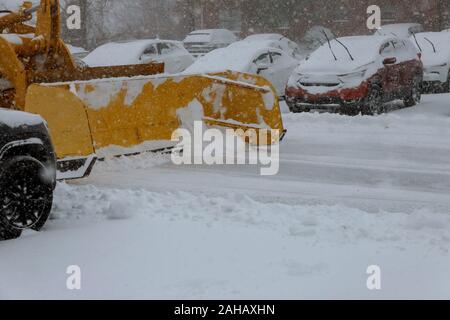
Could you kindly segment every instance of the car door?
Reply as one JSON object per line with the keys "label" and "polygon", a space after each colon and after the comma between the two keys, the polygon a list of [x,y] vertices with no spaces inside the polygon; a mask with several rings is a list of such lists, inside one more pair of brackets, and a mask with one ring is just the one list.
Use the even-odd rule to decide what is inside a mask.
{"label": "car door", "polygon": [[382,87],[385,94],[389,96],[395,95],[398,88],[399,77],[400,77],[398,65],[398,56],[397,58],[394,42],[390,41],[385,43],[382,47],[380,51],[381,58],[383,65],[381,72],[382,80]]}
{"label": "car door", "polygon": [[157,44],[159,58],[160,57],[160,62],[164,62],[165,66],[165,72],[168,73],[177,73],[180,67],[179,64],[180,64],[175,55],[175,51],[173,47],[170,43],[161,42]]}
{"label": "car door", "polygon": [[277,90],[278,90],[278,88],[276,78],[276,71],[274,68],[269,50],[267,52],[259,55],[254,61],[254,63],[256,71],[255,73],[265,78],[272,83]]}
{"label": "car door", "polygon": [[139,59],[139,63],[144,64],[152,62],[159,62],[158,58],[158,52],[156,46],[153,44],[149,45],[144,49],[144,50]]}
{"label": "car door", "polygon": [[401,54],[402,58],[402,64],[403,66],[401,70],[401,81],[403,89],[403,93],[406,93],[410,91],[412,84],[416,76],[422,76],[422,71],[420,67],[419,54],[417,49],[411,42],[407,40],[403,40],[403,45]]}
{"label": "car door", "polygon": [[293,63],[293,59],[285,54],[278,52],[270,51],[271,59],[271,64],[268,72],[269,74],[269,78],[276,88],[280,96],[284,93],[289,78],[293,70],[297,65]]}
{"label": "car door", "polygon": [[183,44],[175,43],[170,43],[173,48],[173,55],[175,63],[177,67],[174,71],[174,72],[178,73],[183,71],[195,62],[195,60],[193,56],[181,45]]}
{"label": "car door", "polygon": [[410,61],[412,57],[410,56],[405,43],[403,40],[393,41],[395,47],[396,55],[398,60],[396,65],[398,74],[399,74],[397,86],[397,94],[399,95],[406,90],[409,86],[410,81],[412,80],[410,76]]}

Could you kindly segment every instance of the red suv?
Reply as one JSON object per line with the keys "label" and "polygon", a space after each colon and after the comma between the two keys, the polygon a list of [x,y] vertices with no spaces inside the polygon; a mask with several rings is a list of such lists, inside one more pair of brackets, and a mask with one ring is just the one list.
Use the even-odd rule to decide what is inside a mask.
{"label": "red suv", "polygon": [[296,112],[310,111],[312,109],[336,109],[344,114],[353,115],[359,114],[372,115],[384,112],[383,103],[401,98],[407,107],[412,106],[420,102],[421,96],[421,86],[423,78],[423,66],[420,53],[409,39],[403,39],[387,36],[356,36],[340,38],[328,41],[317,50],[298,67],[290,79],[286,91],[286,100],[291,111]]}

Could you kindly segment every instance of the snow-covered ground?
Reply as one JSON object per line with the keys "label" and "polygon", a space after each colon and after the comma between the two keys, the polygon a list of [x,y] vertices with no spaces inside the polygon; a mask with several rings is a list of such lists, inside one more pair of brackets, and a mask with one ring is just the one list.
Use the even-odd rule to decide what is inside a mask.
{"label": "snow-covered ground", "polygon": [[[168,156],[143,155],[99,163],[90,178],[74,183],[58,185],[53,217],[44,233],[26,233],[21,239],[0,244],[0,298],[101,298],[216,299],[387,298],[450,298],[450,95],[429,95],[418,107],[394,111],[378,117],[349,117],[331,114],[285,114],[285,125],[289,131],[281,149],[280,173],[272,177],[260,177],[258,168],[245,166],[174,166]],[[71,265],[80,265],[82,272],[82,291],[66,290],[66,268]],[[381,266],[381,291],[368,291],[366,268],[371,265]]]}

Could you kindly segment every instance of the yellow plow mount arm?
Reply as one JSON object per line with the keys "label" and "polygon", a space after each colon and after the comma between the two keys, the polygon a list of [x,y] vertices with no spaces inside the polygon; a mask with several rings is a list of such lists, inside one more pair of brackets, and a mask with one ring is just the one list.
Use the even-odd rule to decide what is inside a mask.
{"label": "yellow plow mount arm", "polygon": [[[281,136],[285,132],[276,93],[271,84],[263,78],[258,76],[234,72],[226,72],[221,74],[200,75],[148,76],[129,78],[117,78],[47,84],[35,84],[30,86],[27,92],[25,110],[42,116],[48,123],[59,160],[74,157],[85,157],[95,153],[100,157],[125,155],[165,148],[175,145],[171,140],[174,131],[192,121],[203,121],[206,125],[248,130],[272,129],[279,131]],[[279,143],[271,139],[270,143]]]}

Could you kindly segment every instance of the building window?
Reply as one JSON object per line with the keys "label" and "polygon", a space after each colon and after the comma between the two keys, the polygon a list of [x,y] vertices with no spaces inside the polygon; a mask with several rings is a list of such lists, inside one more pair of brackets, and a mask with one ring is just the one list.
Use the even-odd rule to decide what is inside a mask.
{"label": "building window", "polygon": [[335,23],[345,23],[349,22],[350,18],[350,9],[346,4],[342,3],[338,4],[337,4],[333,12],[332,13],[333,16],[332,19]]}
{"label": "building window", "polygon": [[383,24],[395,22],[396,20],[396,11],[397,11],[395,7],[391,5],[383,5],[381,8],[381,16]]}
{"label": "building window", "polygon": [[221,28],[227,29],[234,32],[241,32],[242,22],[242,12],[240,8],[234,8],[232,9],[221,9],[219,12],[219,23]]}

